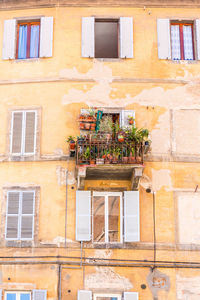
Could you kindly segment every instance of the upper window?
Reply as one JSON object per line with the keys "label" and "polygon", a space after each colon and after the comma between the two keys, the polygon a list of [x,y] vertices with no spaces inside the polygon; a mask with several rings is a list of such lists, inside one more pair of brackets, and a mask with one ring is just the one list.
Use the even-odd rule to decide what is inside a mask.
{"label": "upper window", "polygon": [[36,22],[24,22],[18,23],[17,30],[17,41],[16,54],[16,58],[21,59],[31,58],[35,58],[39,57],[39,47],[40,27],[40,21]]}
{"label": "upper window", "polygon": [[108,291],[103,293],[103,290],[102,293],[92,293],[92,291],[88,290],[78,290],[78,300],[121,300],[122,298],[125,300],[138,300],[139,298],[139,294],[136,292],[124,292],[119,294],[113,293],[109,293]]}
{"label": "upper window", "polygon": [[31,292],[25,291],[21,292],[23,291],[17,292],[19,291],[6,291],[5,294],[5,300],[31,300]]}
{"label": "upper window", "polygon": [[53,17],[42,17],[42,18],[29,21],[25,20],[17,20],[15,19],[5,20],[4,25],[3,52],[3,59],[24,59],[42,57],[52,57],[53,28]]}
{"label": "upper window", "polygon": [[200,20],[190,21],[182,21],[184,22],[176,21],[172,21],[168,19],[158,19],[157,22],[158,44],[158,57],[161,59],[184,60],[200,60]]}
{"label": "upper window", "polygon": [[130,17],[122,17],[118,19],[114,19],[87,17],[82,17],[82,57],[109,58],[133,58],[133,19]]}
{"label": "upper window", "polygon": [[11,136],[10,151],[12,155],[34,155],[36,151],[36,135],[37,111],[33,111],[29,110],[31,111],[13,111],[12,113],[12,117]]}
{"label": "upper window", "polygon": [[93,300],[121,300],[121,295],[117,294],[94,294],[93,296]]}

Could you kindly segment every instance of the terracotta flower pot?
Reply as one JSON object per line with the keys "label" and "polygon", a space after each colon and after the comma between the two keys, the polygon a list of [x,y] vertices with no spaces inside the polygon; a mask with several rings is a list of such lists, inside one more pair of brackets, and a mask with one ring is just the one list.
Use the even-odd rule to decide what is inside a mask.
{"label": "terracotta flower pot", "polygon": [[91,123],[91,130],[94,131],[95,131],[96,125],[96,123]]}
{"label": "terracotta flower pot", "polygon": [[71,141],[69,145],[70,146],[70,150],[75,150],[75,142],[73,141]]}
{"label": "terracotta flower pot", "polygon": [[129,125],[133,125],[134,121],[133,120],[129,120]]}
{"label": "terracotta flower pot", "polygon": [[91,160],[90,163],[90,165],[95,165],[95,160]]}
{"label": "terracotta flower pot", "polygon": [[127,164],[128,162],[128,157],[123,157],[122,160],[123,163]]}
{"label": "terracotta flower pot", "polygon": [[90,123],[85,123],[85,126],[84,126],[86,130],[90,130]]}
{"label": "terracotta flower pot", "polygon": [[83,130],[84,130],[85,126],[85,124],[84,123],[80,123],[80,129]]}
{"label": "terracotta flower pot", "polygon": [[124,142],[124,137],[120,136],[119,135],[118,140],[120,143]]}

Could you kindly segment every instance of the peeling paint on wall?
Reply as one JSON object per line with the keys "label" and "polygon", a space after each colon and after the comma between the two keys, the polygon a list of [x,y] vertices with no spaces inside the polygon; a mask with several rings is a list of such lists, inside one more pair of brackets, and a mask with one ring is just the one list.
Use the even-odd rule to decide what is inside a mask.
{"label": "peeling paint on wall", "polygon": [[152,169],[152,185],[153,191],[158,191],[163,187],[165,187],[166,190],[172,190],[172,184],[171,177],[170,173],[171,171],[167,169],[163,169],[159,170]]}
{"label": "peeling paint on wall", "polygon": [[168,153],[170,150],[170,113],[168,110],[166,113],[162,114],[159,118],[155,128],[151,131],[152,149],[152,153]]}
{"label": "peeling paint on wall", "polygon": [[200,277],[183,277],[179,275],[177,275],[176,278],[177,300],[199,300],[200,298],[200,286],[199,281],[200,283]]}

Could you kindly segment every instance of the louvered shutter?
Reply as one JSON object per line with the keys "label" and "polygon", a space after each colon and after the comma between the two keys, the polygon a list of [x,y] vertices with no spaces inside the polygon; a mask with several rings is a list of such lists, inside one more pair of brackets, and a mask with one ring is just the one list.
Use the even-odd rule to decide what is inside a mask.
{"label": "louvered shutter", "polygon": [[90,241],[91,239],[91,192],[89,191],[76,191],[76,240],[79,241]]}
{"label": "louvered shutter", "polygon": [[36,122],[36,112],[26,112],[26,116],[25,139],[25,148],[24,152],[27,153],[34,153],[35,151],[35,138],[36,132],[35,128]]}
{"label": "louvered shutter", "polygon": [[140,223],[139,212],[140,214],[139,205],[139,192],[137,191],[125,191],[124,194],[124,241],[127,242],[136,242],[140,240]]}
{"label": "louvered shutter", "polygon": [[53,41],[53,17],[43,17],[41,18],[40,41],[40,57],[52,57]]}
{"label": "louvered shutter", "polygon": [[159,59],[171,59],[171,48],[170,29],[170,20],[168,19],[158,19],[157,22],[157,31],[158,49],[158,55]]}
{"label": "louvered shutter", "polygon": [[35,195],[33,191],[25,191],[27,192],[22,192],[21,217],[21,239],[31,239],[33,238],[34,228],[34,201]]}
{"label": "louvered shutter", "polygon": [[16,21],[15,19],[11,19],[9,20],[5,20],[4,23],[4,29],[3,42],[3,46],[2,57],[4,60],[11,59],[15,59],[15,53],[16,35]]}
{"label": "louvered shutter", "polygon": [[93,58],[94,56],[94,17],[83,17],[82,20],[82,57],[89,57]]}
{"label": "louvered shutter", "polygon": [[22,150],[22,133],[23,117],[23,113],[21,112],[13,112],[12,117],[12,127],[11,144],[11,153],[16,154],[20,154]]}
{"label": "louvered shutter", "polygon": [[6,226],[6,238],[9,239],[17,239],[18,237],[18,233],[19,215],[19,209],[20,197],[20,193],[18,192],[8,192],[7,195],[7,207]]}
{"label": "louvered shutter", "polygon": [[92,300],[92,292],[91,291],[83,290],[78,290],[78,295],[77,300]]}
{"label": "louvered shutter", "polygon": [[128,117],[130,116],[134,118],[135,120],[135,111],[133,110],[122,110],[120,113],[120,126],[129,126],[129,121]]}
{"label": "louvered shutter", "polygon": [[196,46],[197,50],[196,57],[197,60],[200,60],[200,19],[198,19],[195,21],[196,33]]}
{"label": "louvered shutter", "polygon": [[120,57],[123,58],[133,58],[133,18],[131,17],[120,17]]}
{"label": "louvered shutter", "polygon": [[41,289],[36,289],[32,290],[32,296],[33,300],[46,300],[47,298],[47,290]]}
{"label": "louvered shutter", "polygon": [[124,292],[124,300],[138,300],[139,298],[138,297],[138,293],[136,292]]}
{"label": "louvered shutter", "polygon": [[2,289],[0,289],[0,300],[2,300]]}

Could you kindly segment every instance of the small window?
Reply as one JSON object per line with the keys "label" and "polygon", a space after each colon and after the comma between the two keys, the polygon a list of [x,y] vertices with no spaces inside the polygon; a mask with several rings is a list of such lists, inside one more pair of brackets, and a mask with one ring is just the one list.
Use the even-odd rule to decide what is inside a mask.
{"label": "small window", "polygon": [[17,26],[17,41],[16,54],[16,58],[21,59],[34,58],[38,58],[39,56],[39,51],[40,31],[40,21],[34,22],[19,22]]}
{"label": "small window", "polygon": [[27,291],[21,292],[23,291],[17,292],[19,291],[6,291],[5,294],[5,300],[31,300],[31,292]]}
{"label": "small window", "polygon": [[93,299],[96,300],[121,300],[121,295],[117,294],[94,294],[94,295]]}
{"label": "small window", "polygon": [[193,27],[193,23],[185,23],[171,22],[171,39],[172,59],[175,60],[193,60],[195,59],[194,50],[194,42]]}

